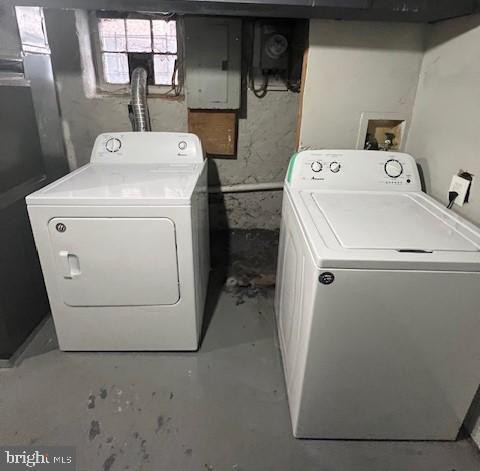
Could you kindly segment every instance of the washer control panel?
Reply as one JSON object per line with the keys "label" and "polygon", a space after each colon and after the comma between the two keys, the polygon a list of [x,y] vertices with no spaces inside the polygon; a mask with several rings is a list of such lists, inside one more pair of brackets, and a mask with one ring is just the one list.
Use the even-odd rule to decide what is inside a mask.
{"label": "washer control panel", "polygon": [[347,190],[383,190],[420,191],[421,187],[418,170],[414,158],[408,154],[393,152],[354,150],[308,150],[300,152],[292,157],[287,174],[287,182],[294,188],[330,189]]}
{"label": "washer control panel", "polygon": [[196,135],[188,133],[148,132],[127,132],[123,133],[106,133],[98,135],[93,148],[90,162],[113,163],[191,163],[202,162],[204,158],[202,147],[199,139]]}

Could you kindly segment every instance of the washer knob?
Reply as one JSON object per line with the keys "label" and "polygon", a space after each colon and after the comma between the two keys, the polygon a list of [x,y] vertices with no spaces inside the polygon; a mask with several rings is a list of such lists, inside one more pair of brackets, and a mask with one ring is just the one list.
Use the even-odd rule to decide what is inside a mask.
{"label": "washer knob", "polygon": [[340,171],[341,165],[339,162],[331,162],[330,164],[330,168],[331,172],[336,173],[338,173]]}
{"label": "washer knob", "polygon": [[315,161],[311,163],[311,168],[313,172],[319,172],[321,171],[323,167],[321,162],[317,161]]}
{"label": "washer knob", "polygon": [[398,160],[394,159],[389,159],[385,164],[384,168],[385,172],[389,177],[394,178],[398,178],[403,172],[403,167],[401,163]]}
{"label": "washer knob", "polygon": [[178,148],[183,151],[184,150],[187,148],[187,142],[185,141],[180,141],[178,144]]}
{"label": "washer knob", "polygon": [[111,138],[107,140],[105,146],[107,151],[112,153],[117,152],[120,150],[121,146],[121,141],[117,138]]}

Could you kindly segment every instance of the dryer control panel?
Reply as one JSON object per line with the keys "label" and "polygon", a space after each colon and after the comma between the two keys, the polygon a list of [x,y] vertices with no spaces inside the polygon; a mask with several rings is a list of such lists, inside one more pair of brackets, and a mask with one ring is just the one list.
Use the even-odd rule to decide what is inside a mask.
{"label": "dryer control panel", "polygon": [[151,132],[126,132],[122,133],[108,133],[100,134],[96,139],[92,152],[90,161],[97,163],[180,163],[198,163],[203,161],[204,157],[202,147],[199,139],[196,135],[189,133]]}
{"label": "dryer control panel", "polygon": [[307,189],[352,190],[421,191],[421,183],[416,163],[412,156],[403,153],[359,150],[306,150],[295,154],[291,159],[287,173],[286,181],[292,188]]}

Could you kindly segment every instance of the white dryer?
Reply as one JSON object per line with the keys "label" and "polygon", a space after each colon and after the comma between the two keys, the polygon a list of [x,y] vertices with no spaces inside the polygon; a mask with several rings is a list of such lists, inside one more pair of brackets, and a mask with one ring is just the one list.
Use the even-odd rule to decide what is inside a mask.
{"label": "white dryer", "polygon": [[60,347],[64,350],[194,350],[198,348],[209,273],[209,255],[207,170],[200,141],[196,135],[181,133],[126,133],[99,134],[93,148],[90,163],[27,197],[28,211],[43,272]]}
{"label": "white dryer", "polygon": [[415,160],[407,154],[369,151],[302,151],[292,158],[285,183],[275,308],[294,436],[307,438],[352,439],[450,440],[455,439],[480,381],[480,233],[478,229],[422,192]]}

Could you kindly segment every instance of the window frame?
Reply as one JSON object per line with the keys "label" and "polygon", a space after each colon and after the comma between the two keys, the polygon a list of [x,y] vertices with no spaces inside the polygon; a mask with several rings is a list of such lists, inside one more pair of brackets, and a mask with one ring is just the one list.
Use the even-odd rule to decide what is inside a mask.
{"label": "window frame", "polygon": [[[148,96],[155,97],[177,99],[184,96],[184,36],[183,19],[176,15],[158,13],[144,14],[133,12],[99,11],[92,11],[89,15],[89,24],[93,57],[97,93],[100,95],[130,95],[130,83],[126,84],[112,84],[105,81],[102,57],[102,51],[100,34],[98,25],[99,19],[104,18],[160,20],[170,19],[176,21],[177,43],[177,57],[178,83],[177,88],[179,92],[175,93],[170,85],[148,85]],[[160,53],[155,54],[163,55]]]}

